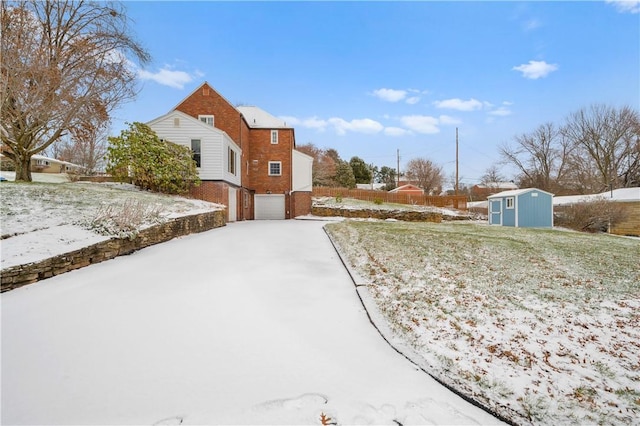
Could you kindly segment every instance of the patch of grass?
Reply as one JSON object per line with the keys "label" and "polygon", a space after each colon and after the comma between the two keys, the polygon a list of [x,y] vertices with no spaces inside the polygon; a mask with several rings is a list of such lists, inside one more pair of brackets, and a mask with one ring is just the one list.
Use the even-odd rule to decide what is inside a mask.
{"label": "patch of grass", "polygon": [[[420,223],[344,221],[326,227],[350,264],[371,281],[368,287],[380,310],[393,330],[427,358],[434,361],[435,374],[462,383],[462,390],[477,396],[499,410],[501,406],[516,407],[522,418],[535,423],[587,423],[600,419],[621,424],[633,424],[640,398],[626,389],[637,389],[637,348],[640,344],[640,267],[640,240],[600,234],[586,234],[569,231],[496,227],[471,223]],[[467,371],[492,371],[492,377],[475,379]]]}

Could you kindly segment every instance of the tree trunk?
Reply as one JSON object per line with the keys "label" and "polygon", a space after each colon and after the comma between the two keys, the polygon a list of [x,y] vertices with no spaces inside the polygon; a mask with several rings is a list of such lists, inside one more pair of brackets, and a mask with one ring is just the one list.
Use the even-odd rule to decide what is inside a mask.
{"label": "tree trunk", "polygon": [[31,167],[30,169],[31,157],[29,156],[19,156],[17,155],[14,161],[15,165],[15,182],[32,182]]}

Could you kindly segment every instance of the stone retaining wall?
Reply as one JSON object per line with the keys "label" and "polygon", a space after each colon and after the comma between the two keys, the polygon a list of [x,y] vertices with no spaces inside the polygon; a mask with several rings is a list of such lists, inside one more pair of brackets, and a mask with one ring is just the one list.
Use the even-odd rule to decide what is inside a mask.
{"label": "stone retaining wall", "polygon": [[[312,206],[312,215],[324,217],[336,217],[359,218],[390,219],[413,222],[431,222],[440,223],[443,219],[442,213],[430,212],[391,210],[363,209],[345,209],[329,207]],[[468,219],[466,216],[462,218]]]}
{"label": "stone retaining wall", "polygon": [[1,271],[1,293],[57,275],[120,256],[125,255],[149,246],[168,241],[177,237],[225,226],[225,220],[226,212],[222,210],[177,218],[165,223],[142,230],[135,238],[131,239],[112,238],[80,249],[40,261],[6,268]]}

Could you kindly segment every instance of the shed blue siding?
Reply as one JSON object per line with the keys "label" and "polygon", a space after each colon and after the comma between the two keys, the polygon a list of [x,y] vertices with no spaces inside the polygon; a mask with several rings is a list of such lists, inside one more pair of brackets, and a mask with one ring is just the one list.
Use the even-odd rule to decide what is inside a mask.
{"label": "shed blue siding", "polygon": [[520,190],[506,191],[489,197],[490,213],[490,224],[500,224],[504,226],[521,227],[553,227],[553,194],[534,188]]}
{"label": "shed blue siding", "polygon": [[537,191],[533,191],[521,194],[517,197],[518,219],[518,226],[523,227],[553,227],[553,217],[552,196],[546,193]]}
{"label": "shed blue siding", "polygon": [[513,208],[507,208],[507,198],[515,198],[513,197],[505,197],[502,202],[503,216],[503,223],[502,221],[503,226],[516,226],[516,214],[515,203]]}

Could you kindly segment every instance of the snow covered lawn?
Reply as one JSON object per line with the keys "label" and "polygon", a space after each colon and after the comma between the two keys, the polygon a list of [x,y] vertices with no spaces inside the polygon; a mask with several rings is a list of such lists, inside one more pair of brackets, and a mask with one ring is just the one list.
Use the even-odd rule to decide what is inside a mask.
{"label": "snow covered lawn", "polygon": [[361,279],[369,283],[369,291],[392,330],[412,346],[435,375],[500,412],[503,405],[515,411],[522,417],[513,419],[518,423],[530,421],[535,424],[640,424],[640,240],[636,239],[562,231],[495,227],[474,223],[421,223],[346,221],[326,226],[329,232]]}
{"label": "snow covered lawn", "polygon": [[244,221],[199,234],[191,235],[4,293],[1,299],[2,424],[147,424],[319,424],[323,414],[339,424],[498,424],[497,419],[449,392],[389,347],[370,324],[347,273],[322,229],[326,221]]}
{"label": "snow covered lawn", "polygon": [[[1,182],[0,187],[1,202],[0,209],[2,244],[1,268],[45,259],[54,255],[72,251],[115,236],[124,236],[139,229],[168,220],[174,217],[225,208],[219,205],[202,201],[142,191],[131,185],[122,184],[70,183],[35,182],[30,184],[7,182]],[[35,174],[34,179],[52,179],[44,174]],[[52,175],[59,179],[65,175]]]}

